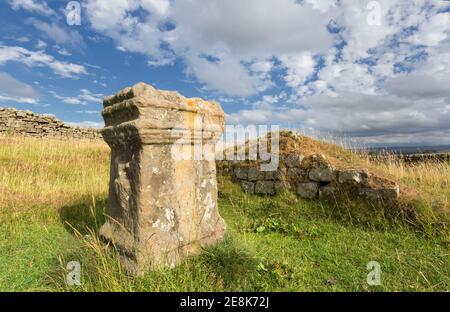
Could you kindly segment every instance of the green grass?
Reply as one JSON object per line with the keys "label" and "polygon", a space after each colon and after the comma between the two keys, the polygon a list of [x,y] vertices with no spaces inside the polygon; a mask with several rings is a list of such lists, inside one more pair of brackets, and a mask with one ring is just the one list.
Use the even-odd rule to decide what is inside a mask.
{"label": "green grass", "polygon": [[[239,187],[225,178],[219,178],[219,209],[228,226],[227,235],[223,242],[174,269],[161,269],[137,278],[128,277],[122,273],[115,254],[104,249],[95,234],[103,221],[106,210],[109,154],[108,148],[100,143],[83,143],[11,138],[0,138],[0,291],[427,291],[450,290],[450,247],[446,235],[432,235],[401,220],[388,220],[375,211],[368,211],[363,219],[357,212],[341,206],[304,200],[288,193],[269,198],[244,194]],[[70,287],[64,281],[66,263],[75,260],[82,264],[82,285]],[[368,271],[365,265],[373,260],[381,264],[381,286],[369,286],[366,281]]]}

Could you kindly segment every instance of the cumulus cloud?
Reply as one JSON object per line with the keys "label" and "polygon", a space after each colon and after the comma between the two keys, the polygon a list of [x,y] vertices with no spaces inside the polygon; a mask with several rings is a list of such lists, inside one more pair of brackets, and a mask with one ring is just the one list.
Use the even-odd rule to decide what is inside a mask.
{"label": "cumulus cloud", "polygon": [[418,25],[419,28],[417,33],[412,36],[410,42],[417,44],[423,44],[429,46],[435,46],[446,39],[450,28],[450,13],[446,12],[447,13],[440,13],[430,17],[429,16],[429,20],[425,23]]}
{"label": "cumulus cloud", "polygon": [[200,57],[190,57],[188,60],[188,66],[187,73],[193,76],[203,82],[207,82],[206,85],[208,89],[217,90],[233,96],[248,96],[263,91],[272,85],[272,82],[265,76],[261,76],[256,73],[250,73],[245,67],[241,65],[239,61],[231,58],[227,58],[216,62],[209,61],[208,59]]}
{"label": "cumulus cloud", "polygon": [[[161,61],[171,57],[165,51],[161,49],[161,45],[168,39],[159,27],[167,17],[170,2],[167,0],[116,0],[112,1],[90,0],[85,3],[87,15],[93,29],[110,37],[116,42],[118,48],[122,51],[136,52],[145,54],[154,62]],[[145,13],[139,16],[138,11]]]}
{"label": "cumulus cloud", "polygon": [[[294,0],[240,1],[236,0],[226,1],[213,0],[206,3],[199,1],[175,1],[171,16],[177,27],[172,31],[173,39],[171,46],[177,55],[181,55],[185,58],[188,68],[195,74],[201,62],[205,64],[206,59],[199,62],[199,56],[203,53],[213,56],[221,61],[209,65],[217,72],[212,77],[201,75],[196,75],[199,81],[214,89],[229,95],[247,96],[267,90],[273,85],[270,72],[274,64],[267,60],[289,54],[292,58],[304,51],[317,51],[328,48],[332,42],[332,36],[326,31],[326,26],[329,20],[329,16],[307,5],[301,5]],[[222,71],[220,65],[234,67],[235,71]],[[304,29],[315,29],[315,36],[310,36]],[[217,75],[221,75],[219,83],[214,79]],[[230,84],[238,86],[235,90],[230,89]],[[254,74],[259,71],[265,73],[262,75]]]}
{"label": "cumulus cloud", "polygon": [[[209,89],[232,96],[248,96],[264,91],[273,85],[269,73],[273,65],[268,59],[286,54],[293,55],[304,51],[317,51],[328,48],[332,42],[332,37],[326,29],[329,19],[329,15],[309,4],[302,5],[294,0],[269,0],[263,1],[253,0],[241,1],[235,0],[221,1],[217,0],[203,1],[175,1],[155,0],[151,1],[137,0],[133,1],[123,0],[108,1],[89,0],[86,5],[89,19],[93,28],[112,38],[120,50],[146,54],[150,58],[149,65],[163,65],[170,64],[174,58],[181,58],[187,66],[187,74],[195,78]],[[315,29],[315,33],[312,37],[305,29]]]}
{"label": "cumulus cloud", "polygon": [[291,55],[284,55],[279,58],[285,68],[287,72],[284,78],[287,86],[294,88],[301,87],[299,86],[303,85],[307,77],[313,73],[315,64],[312,54],[309,52],[302,53],[298,53]]}
{"label": "cumulus cloud", "polygon": [[[226,51],[244,59],[290,53],[296,53],[300,51],[309,50],[317,51],[328,47],[332,40],[325,28],[329,20],[329,16],[308,6],[304,6],[293,0],[268,0],[264,1],[250,0],[244,2],[236,0],[225,1],[213,0],[206,3],[201,1],[175,1],[171,15],[177,26],[174,32],[177,40],[173,42],[175,47],[182,49],[186,47],[218,56]],[[315,36],[309,35],[306,29],[315,29]]]}
{"label": "cumulus cloud", "polygon": [[17,46],[8,46],[0,45],[0,66],[8,62],[17,62],[25,65],[29,67],[47,67],[52,70],[56,74],[65,78],[74,78],[87,73],[85,66],[72,63],[57,60],[52,56],[41,51],[31,51],[25,48]]}

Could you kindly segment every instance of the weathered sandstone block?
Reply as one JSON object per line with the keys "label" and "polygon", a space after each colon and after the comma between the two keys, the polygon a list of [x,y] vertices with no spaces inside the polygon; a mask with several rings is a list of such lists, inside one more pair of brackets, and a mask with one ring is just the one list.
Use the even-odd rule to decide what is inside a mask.
{"label": "weathered sandstone block", "polygon": [[214,147],[224,128],[224,114],[219,105],[196,98],[188,99],[175,92],[157,90],[150,85],[139,83],[105,99],[103,113],[105,127],[102,131],[103,138],[111,147],[110,183],[109,190],[109,218],[99,231],[102,238],[115,246],[121,256],[121,263],[129,274],[136,275],[159,266],[174,266],[190,255],[198,253],[203,246],[215,243],[223,237],[226,226],[218,211],[217,204],[217,189]]}
{"label": "weathered sandstone block", "polygon": [[307,172],[300,168],[288,168],[287,172],[287,176],[289,180],[296,181],[302,180],[304,179]]}
{"label": "weathered sandstone block", "polygon": [[290,168],[296,167],[300,167],[304,157],[303,155],[294,154],[290,154],[286,156],[284,160],[286,166]]}
{"label": "weathered sandstone block", "polygon": [[276,170],[278,171],[269,171],[263,172],[265,181],[266,180],[276,180],[281,179],[282,175],[280,171],[281,170]]}
{"label": "weathered sandstone block", "polygon": [[257,181],[255,185],[255,193],[260,194],[266,194],[273,195],[275,194],[275,190],[273,181]]}
{"label": "weathered sandstone block", "polygon": [[369,171],[365,170],[347,169],[349,170],[345,170],[339,171],[338,175],[338,179],[339,183],[346,183],[359,184],[364,182],[368,177],[368,172]]}
{"label": "weathered sandstone block", "polygon": [[[259,170],[256,168],[249,168],[248,171],[248,180],[251,181],[255,181],[259,180],[260,174]],[[262,176],[264,173],[263,171]]]}
{"label": "weathered sandstone block", "polygon": [[254,193],[255,187],[255,183],[243,180],[241,181],[240,181],[243,191],[249,193]]}
{"label": "weathered sandstone block", "polygon": [[315,182],[308,182],[304,183],[299,183],[297,186],[297,194],[301,196],[302,198],[313,199],[317,197],[318,192],[319,188],[319,184]]}
{"label": "weathered sandstone block", "polygon": [[241,168],[239,167],[234,169],[234,176],[238,179],[248,179],[248,168]]}
{"label": "weathered sandstone block", "polygon": [[364,188],[360,190],[360,195],[372,201],[381,201],[385,203],[390,203],[395,202],[398,200],[399,196],[399,186],[397,186],[399,185],[381,188],[376,189]]}
{"label": "weathered sandstone block", "polygon": [[322,182],[331,182],[334,178],[334,173],[332,169],[330,168],[314,168],[309,171],[309,179],[313,181]]}
{"label": "weathered sandstone block", "polygon": [[291,190],[291,185],[286,181],[275,181],[274,184],[275,193],[281,193],[286,192]]}
{"label": "weathered sandstone block", "polygon": [[329,185],[325,185],[327,186],[320,187],[319,192],[319,198],[326,199],[332,198],[334,195],[336,191],[336,187]]}

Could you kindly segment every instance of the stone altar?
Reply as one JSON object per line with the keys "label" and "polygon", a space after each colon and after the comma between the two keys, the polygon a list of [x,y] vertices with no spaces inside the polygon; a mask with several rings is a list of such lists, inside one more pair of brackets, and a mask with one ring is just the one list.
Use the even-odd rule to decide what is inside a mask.
{"label": "stone altar", "polygon": [[224,128],[224,113],[218,104],[195,98],[188,99],[175,92],[157,90],[146,83],[139,83],[104,99],[104,108],[102,112],[105,122],[105,127],[102,131],[102,136],[111,148],[110,180],[109,189],[109,210],[107,222],[100,228],[100,235],[103,240],[114,245],[119,252],[121,262],[126,272],[131,275],[138,275],[160,266],[174,267],[190,255],[198,254],[202,247],[213,244],[221,240],[227,227],[219,213],[217,205],[217,186],[214,147]]}

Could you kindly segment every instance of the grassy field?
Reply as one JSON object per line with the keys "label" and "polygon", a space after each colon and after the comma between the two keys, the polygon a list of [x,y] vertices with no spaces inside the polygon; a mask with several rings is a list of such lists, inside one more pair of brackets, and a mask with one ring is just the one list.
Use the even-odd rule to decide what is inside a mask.
{"label": "grassy field", "polygon": [[[216,247],[205,250],[201,256],[191,259],[175,269],[162,269],[138,278],[124,276],[114,254],[104,250],[95,233],[103,222],[107,204],[107,192],[109,173],[109,148],[100,142],[41,140],[26,138],[0,137],[0,291],[427,291],[450,290],[450,241],[445,217],[448,213],[450,193],[450,165],[441,163],[424,163],[413,166],[395,162],[369,165],[387,173],[418,192],[418,217],[413,221],[401,218],[387,219],[384,212],[375,210],[365,211],[351,205],[336,205],[303,200],[289,193],[270,198],[244,194],[238,187],[225,178],[219,178],[219,209],[229,228],[226,239]],[[66,264],[70,261],[80,261],[82,271],[82,286],[68,286],[65,282]],[[366,281],[368,271],[366,266],[369,261],[378,261],[381,266],[381,286],[369,286]]]}

